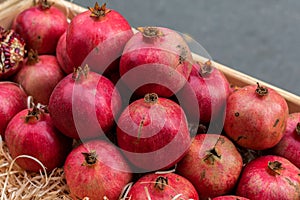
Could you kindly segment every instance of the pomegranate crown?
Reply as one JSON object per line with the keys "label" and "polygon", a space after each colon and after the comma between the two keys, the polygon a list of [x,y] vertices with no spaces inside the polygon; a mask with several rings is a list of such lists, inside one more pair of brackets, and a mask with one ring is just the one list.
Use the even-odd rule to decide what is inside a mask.
{"label": "pomegranate crown", "polygon": [[198,63],[200,66],[199,74],[203,77],[205,77],[211,74],[214,68],[213,68],[211,60],[206,61],[204,64],[202,64],[198,62]]}
{"label": "pomegranate crown", "polygon": [[33,49],[30,49],[29,53],[28,51],[28,56],[26,64],[29,65],[33,65],[39,62],[38,51]]}
{"label": "pomegranate crown", "polygon": [[55,2],[51,2],[51,3],[46,0],[39,0],[38,3],[39,7],[43,10],[46,10],[51,8],[51,7],[54,3]]}
{"label": "pomegranate crown", "polygon": [[157,27],[137,27],[137,30],[142,33],[145,38],[155,38],[159,37],[164,36],[164,33]]}
{"label": "pomegranate crown", "polygon": [[89,16],[97,18],[106,17],[104,16],[112,10],[106,8],[106,3],[102,4],[104,5],[98,6],[100,5],[96,2],[93,8],[92,7],[88,7],[89,11],[90,9],[91,15]]}

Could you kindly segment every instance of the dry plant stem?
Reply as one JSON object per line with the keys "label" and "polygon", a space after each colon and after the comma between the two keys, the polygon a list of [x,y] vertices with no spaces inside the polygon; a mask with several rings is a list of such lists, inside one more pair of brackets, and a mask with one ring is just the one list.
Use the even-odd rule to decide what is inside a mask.
{"label": "dry plant stem", "polygon": [[[44,172],[36,173],[27,172],[14,163],[18,158],[12,159],[8,151],[6,144],[0,139],[0,176],[1,200],[14,199],[50,200],[55,199],[59,199],[72,200],[69,196],[69,191],[64,178],[63,169],[61,168],[54,169],[48,176],[43,169]],[[28,158],[29,156],[23,155],[19,157],[24,157]]]}

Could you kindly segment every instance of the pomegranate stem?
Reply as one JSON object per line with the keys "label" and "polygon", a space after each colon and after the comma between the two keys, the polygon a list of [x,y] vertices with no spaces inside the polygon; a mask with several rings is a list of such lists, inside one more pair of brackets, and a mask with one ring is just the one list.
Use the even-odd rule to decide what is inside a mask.
{"label": "pomegranate stem", "polygon": [[38,3],[38,4],[42,10],[46,10],[51,8],[51,7],[54,3],[55,2],[50,3],[46,0],[39,0]]}
{"label": "pomegranate stem", "polygon": [[83,164],[81,165],[86,166],[90,166],[95,164],[97,160],[98,155],[97,154],[95,150],[93,150],[89,152],[82,152],[83,157],[84,155],[85,160]]}
{"label": "pomegranate stem", "polygon": [[158,99],[158,95],[155,93],[149,93],[144,96],[144,101],[147,103],[157,103]]}
{"label": "pomegranate stem", "polygon": [[89,72],[89,68],[88,65],[83,66],[85,67],[79,67],[74,69],[72,76],[72,79],[76,81],[78,81],[83,75],[86,79],[87,77]]}
{"label": "pomegranate stem", "polygon": [[106,3],[102,4],[104,5],[99,6],[97,2],[96,2],[93,8],[92,7],[88,7],[88,8],[91,12],[91,13],[90,17],[101,18],[101,17],[105,17],[107,13],[108,13],[112,10],[106,8]]}
{"label": "pomegranate stem", "polygon": [[33,49],[30,49],[29,53],[28,51],[28,56],[26,64],[29,65],[33,65],[39,62],[38,51]]}
{"label": "pomegranate stem", "polygon": [[164,36],[163,32],[156,27],[138,27],[137,30],[141,32],[145,38],[158,38],[156,37]]}
{"label": "pomegranate stem", "polygon": [[278,175],[282,174],[281,173],[282,168],[283,169],[282,165],[283,164],[278,161],[274,161],[274,162],[269,161],[268,164],[268,168],[274,173]]}
{"label": "pomegranate stem", "polygon": [[268,93],[268,88],[261,86],[260,85],[257,81],[257,89],[254,91],[260,96],[266,96]]}
{"label": "pomegranate stem", "polygon": [[209,60],[205,62],[204,65],[199,65],[201,66],[199,72],[199,74],[203,77],[209,76],[212,72],[213,70],[213,68],[211,60]]}
{"label": "pomegranate stem", "polygon": [[153,187],[157,188],[162,191],[163,189],[164,191],[165,186],[169,185],[168,184],[168,178],[166,177],[160,176],[156,179],[155,184],[155,186]]}

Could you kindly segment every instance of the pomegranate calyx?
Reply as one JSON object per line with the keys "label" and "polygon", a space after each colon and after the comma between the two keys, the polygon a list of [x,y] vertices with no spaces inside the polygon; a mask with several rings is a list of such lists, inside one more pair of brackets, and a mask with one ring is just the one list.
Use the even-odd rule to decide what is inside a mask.
{"label": "pomegranate calyx", "polygon": [[221,157],[221,156],[217,151],[215,146],[214,148],[213,148],[209,150],[208,150],[206,155],[203,159],[207,164],[214,165],[214,163],[216,159],[220,159]]}
{"label": "pomegranate calyx", "polygon": [[149,93],[144,96],[144,100],[146,103],[150,103],[153,104],[157,103],[158,99],[158,95],[155,93]]}
{"label": "pomegranate calyx", "polygon": [[82,152],[82,156],[83,155],[85,159],[84,163],[82,163],[82,166],[90,166],[94,165],[97,161],[97,158],[98,156],[95,150],[93,150],[89,152]]}
{"label": "pomegranate calyx", "polygon": [[28,52],[28,57],[26,63],[28,65],[33,65],[39,62],[38,51],[33,49],[29,49],[31,50]]}
{"label": "pomegranate calyx", "polygon": [[160,176],[155,180],[155,185],[153,186],[161,191],[163,191],[165,188],[165,186],[168,186],[168,178],[166,177]]}
{"label": "pomegranate calyx", "polygon": [[28,102],[27,101],[28,112],[26,116],[25,117],[25,122],[28,123],[32,120],[40,120],[43,114],[48,113],[49,113],[48,107],[45,105],[39,104],[41,103],[35,104],[33,101],[33,100],[32,96],[29,96],[27,100]]}
{"label": "pomegranate calyx", "polygon": [[186,60],[188,56],[188,52],[186,48],[187,47],[185,47],[181,45],[177,45],[176,47],[180,50],[179,57],[179,64],[177,65],[183,64],[185,60]]}
{"label": "pomegranate calyx", "polygon": [[96,2],[93,8],[92,7],[88,7],[88,8],[91,12],[90,18],[91,17],[100,18],[102,17],[106,17],[104,16],[112,10],[106,8],[106,3],[102,4],[104,5],[98,6],[100,5]]}
{"label": "pomegranate calyx", "polygon": [[212,72],[214,68],[213,68],[211,60],[206,61],[202,66],[200,63],[200,67],[199,74],[200,76],[205,77],[209,76]]}
{"label": "pomegranate calyx", "polygon": [[268,93],[268,88],[261,86],[260,85],[257,81],[257,89],[254,91],[260,96],[266,96]]}
{"label": "pomegranate calyx", "polygon": [[38,3],[39,7],[43,10],[45,10],[50,9],[53,4],[54,6],[54,2],[49,3],[47,0],[39,0]]}
{"label": "pomegranate calyx", "polygon": [[88,65],[83,66],[85,67],[81,67],[81,66],[77,68],[75,68],[72,75],[72,79],[76,81],[78,81],[83,75],[86,79],[89,73],[89,69]]}
{"label": "pomegranate calyx", "polygon": [[285,168],[282,167],[282,163],[281,163],[278,161],[272,161],[274,162],[269,161],[268,164],[268,169],[270,169],[272,173],[276,175],[276,174],[279,175],[281,174],[281,170]]}
{"label": "pomegranate calyx", "polygon": [[141,32],[145,38],[155,38],[159,37],[164,36],[163,32],[159,29],[156,27],[138,27],[137,30]]}
{"label": "pomegranate calyx", "polygon": [[296,126],[296,129],[295,130],[298,136],[299,135],[300,137],[300,122],[298,122]]}

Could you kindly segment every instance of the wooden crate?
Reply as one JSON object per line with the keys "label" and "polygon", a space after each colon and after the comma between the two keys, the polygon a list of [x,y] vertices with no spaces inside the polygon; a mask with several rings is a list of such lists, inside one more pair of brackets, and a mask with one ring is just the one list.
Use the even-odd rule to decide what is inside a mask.
{"label": "wooden crate", "polygon": [[[277,91],[285,98],[288,104],[290,112],[300,112],[300,97],[263,81],[250,76],[233,69],[217,62],[213,62],[214,66],[223,72],[231,84],[238,86],[244,86],[250,84],[255,84],[258,82],[262,85],[264,85]],[[0,14],[1,12],[0,19],[0,23],[3,27],[8,28],[11,24],[14,17],[21,11],[30,6],[34,5],[35,0],[23,0],[21,1],[17,0],[7,0],[1,3]],[[73,3],[62,0],[56,0],[54,5],[59,8],[67,15],[70,20],[77,14],[86,10],[87,9]],[[206,61],[207,59],[200,56],[194,54],[194,59],[201,61]]]}

